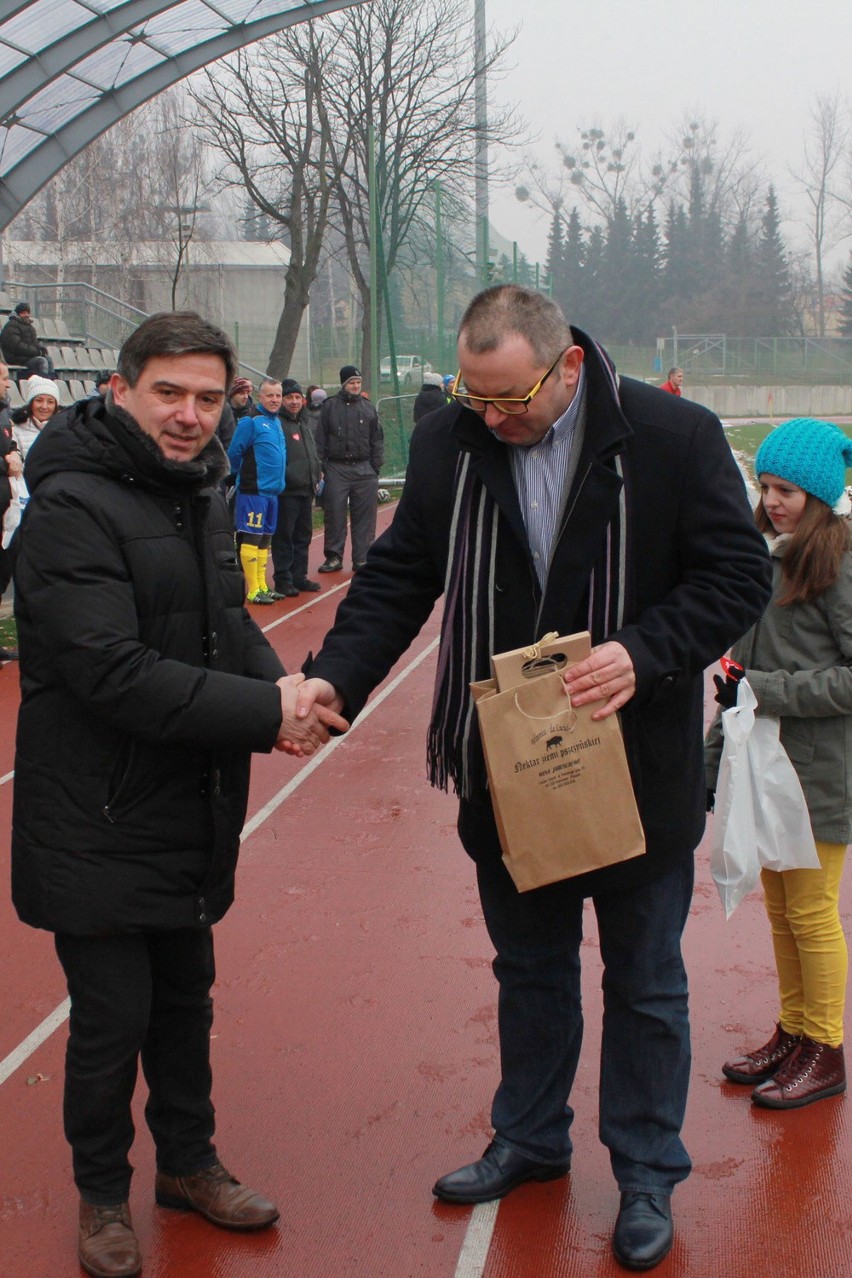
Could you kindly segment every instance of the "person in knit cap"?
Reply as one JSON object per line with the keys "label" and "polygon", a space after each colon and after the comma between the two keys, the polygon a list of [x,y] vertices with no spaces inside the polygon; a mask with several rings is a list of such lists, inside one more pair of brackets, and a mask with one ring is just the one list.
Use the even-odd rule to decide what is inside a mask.
{"label": "person in knit cap", "polygon": [[324,562],[318,569],[321,574],[342,571],[347,529],[347,511],[351,527],[353,572],[363,566],[370,546],[375,539],[378,492],[377,481],[384,458],[383,433],[375,407],[362,394],[362,377],[356,365],[345,365],[340,370],[341,388],[337,395],[329,398],[322,405],[317,433],[317,448],[324,475],[323,502],[325,515]]}
{"label": "person in knit cap", "polygon": [[234,521],[241,562],[245,576],[248,604],[269,606],[284,596],[268,587],[266,577],[271,541],[277,525],[279,495],[285,489],[286,463],[286,441],[281,425],[282,384],[272,376],[261,381],[259,393],[260,405],[239,419],[227,452],[232,474],[236,477],[236,496],[234,506]]}
{"label": "person in knit cap", "polygon": [[[821,868],[761,872],[778,974],[780,1009],[775,1030],[764,1045],[725,1062],[722,1073],[729,1081],[751,1087],[754,1104],[773,1109],[798,1108],[845,1091],[846,1081],[843,1042],[847,949],[839,912],[839,892],[847,845],[852,841],[852,556],[845,473],[852,464],[852,439],[830,422],[801,417],[778,426],[760,445],[754,463],[760,491],[755,520],[767,539],[774,566],[774,594],[764,615],[732,650],[758,700],[756,713],[780,719],[780,737],[802,784]],[[723,741],[719,714],[708,732],[706,754],[709,807],[715,787]],[[736,686],[718,679],[720,707],[736,704]]]}
{"label": "person in knit cap", "polygon": [[277,525],[271,544],[274,578],[274,592],[284,597],[296,597],[302,592],[312,593],[321,590],[320,584],[308,578],[308,557],[313,528],[312,515],[314,495],[322,474],[314,437],[305,408],[305,397],[298,382],[288,377],[282,384],[282,403],[279,416],[286,443],[285,490],[279,495]]}
{"label": "person in knit cap", "polygon": [[316,442],[323,402],[328,398],[327,392],[322,387],[308,387],[306,393],[307,404],[306,410],[308,425]]}
{"label": "person in knit cap", "polygon": [[[13,443],[24,462],[43,427],[57,411],[60,405],[60,391],[56,381],[40,376],[31,376],[26,383],[26,405],[11,414]],[[11,537],[19,525],[25,506],[30,498],[25,477],[20,475],[11,481],[12,498],[4,516],[2,542],[4,548],[8,547]]]}
{"label": "person in knit cap", "polygon": [[423,384],[415,399],[413,407],[413,419],[415,424],[429,412],[446,407],[447,403],[447,396],[445,392],[443,379],[440,374],[428,372],[423,374]]}

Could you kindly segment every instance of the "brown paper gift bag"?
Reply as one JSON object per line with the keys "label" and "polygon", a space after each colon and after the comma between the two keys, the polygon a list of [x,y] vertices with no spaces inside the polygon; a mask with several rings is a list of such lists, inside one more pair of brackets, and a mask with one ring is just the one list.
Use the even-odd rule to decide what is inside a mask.
{"label": "brown paper gift bag", "polygon": [[491,659],[491,671],[498,693],[527,683],[530,679],[551,671],[563,672],[568,666],[584,659],[591,654],[591,638],[588,630],[561,637],[554,632],[550,632],[534,645],[494,655]]}
{"label": "brown paper gift bag", "polygon": [[559,673],[546,673],[500,693],[493,679],[470,685],[477,709],[497,827],[506,867],[521,892],[639,856],[645,852],[645,842],[626,759],[620,727],[615,715],[593,723],[591,716],[597,705],[572,707]]}

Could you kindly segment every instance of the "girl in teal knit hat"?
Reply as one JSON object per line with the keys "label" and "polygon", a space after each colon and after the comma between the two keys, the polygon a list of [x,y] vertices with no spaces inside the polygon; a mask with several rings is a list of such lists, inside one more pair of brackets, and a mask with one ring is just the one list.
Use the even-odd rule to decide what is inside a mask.
{"label": "girl in teal knit hat", "polygon": [[[756,453],[755,466],[760,491],[755,520],[766,537],[773,560],[774,590],[765,615],[732,650],[758,699],[757,713],[779,717],[781,740],[802,783],[821,868],[761,872],[778,974],[780,1009],[775,1031],[765,1045],[726,1062],[722,1071],[729,1081],[750,1086],[753,1103],[772,1109],[796,1108],[842,1093],[847,1085],[842,1041],[848,954],[839,914],[839,890],[847,846],[852,838],[852,546],[845,472],[852,463],[852,441],[834,424],[804,417],[784,423],[769,434]],[[721,748],[719,715],[708,733],[706,754],[708,791],[714,792]],[[733,705],[736,695],[722,685],[717,701]]]}

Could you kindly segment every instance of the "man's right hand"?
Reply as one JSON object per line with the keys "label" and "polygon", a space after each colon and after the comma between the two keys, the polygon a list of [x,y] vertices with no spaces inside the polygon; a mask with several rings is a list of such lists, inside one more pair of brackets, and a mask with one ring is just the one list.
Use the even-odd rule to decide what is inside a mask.
{"label": "man's right hand", "polygon": [[18,477],[22,474],[23,468],[23,460],[20,454],[17,450],[13,449],[5,456],[6,467],[8,476],[13,477]]}
{"label": "man's right hand", "polygon": [[331,730],[346,732],[350,725],[339,713],[344,702],[331,684],[324,680],[306,680],[304,674],[295,674],[278,680],[282,701],[282,722],[274,749],[299,757],[307,757],[330,739]]}

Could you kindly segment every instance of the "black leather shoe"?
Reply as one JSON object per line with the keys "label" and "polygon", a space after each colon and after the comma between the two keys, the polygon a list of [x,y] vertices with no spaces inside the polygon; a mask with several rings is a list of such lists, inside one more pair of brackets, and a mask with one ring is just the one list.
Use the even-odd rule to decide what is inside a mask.
{"label": "black leather shoe", "polygon": [[565,1176],[570,1171],[570,1160],[560,1164],[547,1164],[534,1161],[508,1148],[491,1143],[480,1159],[440,1178],[433,1187],[432,1193],[443,1201],[462,1204],[480,1203],[501,1198],[517,1186],[527,1181],[548,1181]]}
{"label": "black leather shoe", "polygon": [[320,583],[306,578],[295,583],[299,591],[311,593],[320,591],[322,587]]}
{"label": "black leather shoe", "polygon": [[673,1241],[673,1227],[669,1195],[627,1191],[621,1194],[621,1204],[612,1239],[612,1248],[616,1259],[626,1268],[633,1270],[648,1270],[660,1263],[671,1249]]}

